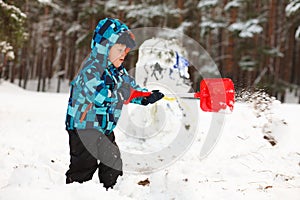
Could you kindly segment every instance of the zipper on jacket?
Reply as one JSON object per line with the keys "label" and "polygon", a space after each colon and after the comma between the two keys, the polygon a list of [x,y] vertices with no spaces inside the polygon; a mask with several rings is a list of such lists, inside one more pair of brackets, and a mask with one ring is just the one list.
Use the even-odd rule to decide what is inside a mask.
{"label": "zipper on jacket", "polygon": [[86,116],[88,111],[90,110],[93,104],[91,103],[90,103],[85,110],[82,115],[80,119],[80,123],[82,123]]}

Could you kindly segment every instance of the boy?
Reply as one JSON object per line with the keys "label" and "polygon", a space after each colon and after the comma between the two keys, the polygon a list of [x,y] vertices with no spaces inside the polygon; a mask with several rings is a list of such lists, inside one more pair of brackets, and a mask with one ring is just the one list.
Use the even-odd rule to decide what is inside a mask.
{"label": "boy", "polygon": [[[100,181],[106,189],[113,188],[118,177],[123,174],[122,169],[122,162],[119,149],[115,141],[115,137],[113,131],[120,116],[123,103],[130,97],[130,88],[142,91],[148,91],[141,88],[136,84],[134,79],[128,75],[128,73],[122,64],[126,55],[135,45],[135,41],[133,35],[125,24],[116,19],[107,18],[100,21],[94,31],[94,35],[91,44],[91,52],[88,58],[84,61],[81,69],[76,77],[71,83],[71,89],[66,119],[66,129],[69,135],[70,157],[71,155],[69,169],[66,173],[66,183],[78,182],[81,183],[90,180],[97,169]],[[131,102],[143,105],[151,104],[161,99],[164,95],[158,91],[153,91],[149,97],[143,98],[135,98]]]}

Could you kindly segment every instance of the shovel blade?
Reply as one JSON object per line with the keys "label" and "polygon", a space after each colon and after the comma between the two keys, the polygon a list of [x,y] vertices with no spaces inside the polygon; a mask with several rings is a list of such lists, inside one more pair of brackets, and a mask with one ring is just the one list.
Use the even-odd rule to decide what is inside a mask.
{"label": "shovel blade", "polygon": [[227,78],[206,78],[208,79],[203,79],[200,83],[200,107],[203,111],[208,112],[218,112],[221,110],[226,110],[228,107],[232,112],[234,105],[234,98],[235,94],[234,89],[234,85],[231,79]]}

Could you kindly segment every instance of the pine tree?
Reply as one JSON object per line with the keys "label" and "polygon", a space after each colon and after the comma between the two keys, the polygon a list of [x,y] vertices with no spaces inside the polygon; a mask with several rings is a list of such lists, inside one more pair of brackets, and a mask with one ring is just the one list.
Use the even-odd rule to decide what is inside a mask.
{"label": "pine tree", "polygon": [[27,16],[20,10],[17,6],[6,3],[0,0],[0,58],[2,65],[0,65],[0,79],[2,74],[4,70],[5,72],[4,76],[7,80],[11,70],[11,82],[13,82],[15,73],[15,65],[16,61],[12,66],[10,70],[9,68],[8,61],[15,59],[18,48],[22,47],[23,44],[27,37],[27,33],[26,33],[24,24]]}

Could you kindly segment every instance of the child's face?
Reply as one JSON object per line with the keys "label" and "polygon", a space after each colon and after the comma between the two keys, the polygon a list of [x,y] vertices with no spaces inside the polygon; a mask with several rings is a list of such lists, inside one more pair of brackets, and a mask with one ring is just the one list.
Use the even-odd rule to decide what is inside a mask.
{"label": "child's face", "polygon": [[122,44],[116,44],[112,46],[109,52],[109,59],[113,64],[116,68],[120,67],[120,66],[124,61],[125,58],[127,54],[128,48],[127,50],[126,45]]}

